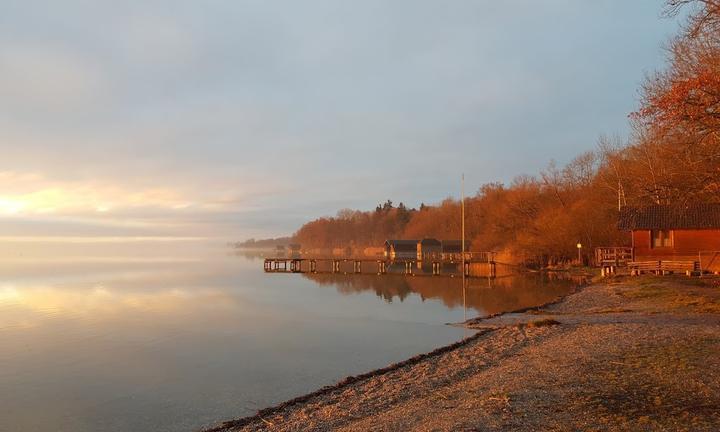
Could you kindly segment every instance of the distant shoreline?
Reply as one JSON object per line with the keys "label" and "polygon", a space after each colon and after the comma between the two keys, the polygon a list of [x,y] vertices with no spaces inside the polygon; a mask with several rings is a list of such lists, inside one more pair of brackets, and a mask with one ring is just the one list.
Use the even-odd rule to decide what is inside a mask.
{"label": "distant shoreline", "polygon": [[[479,332],[463,340],[374,371],[346,378],[336,384],[259,411],[256,415],[228,421],[203,430],[209,432],[271,430],[367,430],[394,423],[398,430],[429,428],[445,430],[487,427],[496,430],[533,430],[550,427],[576,429],[611,427],[630,428],[673,428],[677,410],[688,412],[693,425],[720,426],[720,417],[690,407],[682,384],[689,380],[717,392],[704,394],[702,405],[720,409],[720,379],[701,372],[712,364],[720,362],[720,289],[688,278],[642,278],[601,281],[542,306],[468,320],[465,325]],[[639,404],[640,408],[630,412],[623,399],[608,407],[608,392],[626,391],[629,386],[658,395],[649,401],[628,399],[627,404]],[[661,354],[667,351],[683,353],[682,361]],[[657,375],[652,372],[670,367],[678,373]],[[562,414],[554,409],[562,405]]]}

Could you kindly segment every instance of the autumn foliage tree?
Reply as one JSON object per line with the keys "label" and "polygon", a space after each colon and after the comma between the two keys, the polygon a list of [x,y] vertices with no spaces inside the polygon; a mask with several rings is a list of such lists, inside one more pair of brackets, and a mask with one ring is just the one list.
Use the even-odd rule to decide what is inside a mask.
{"label": "autumn foliage tree", "polygon": [[416,210],[408,208],[402,203],[394,207],[393,202],[389,200],[377,206],[374,211],[366,212],[348,209],[340,210],[335,217],[323,217],[305,224],[294,234],[294,239],[307,248],[331,249],[338,248],[359,248],[374,245],[380,245],[388,238],[400,238]]}
{"label": "autumn foliage tree", "polygon": [[[656,194],[656,202],[687,200],[714,200],[720,190],[720,0],[668,0],[667,13],[674,16],[682,7],[694,7],[681,32],[671,43],[668,50],[669,68],[648,77],[642,89],[641,108],[630,116],[636,122],[637,138],[634,152],[650,152],[663,156],[675,166],[665,168],[666,176],[661,170],[653,179],[658,185],[658,190],[662,190],[663,182],[673,186],[676,192],[680,191],[682,196],[676,194]],[[662,164],[656,162],[654,166],[660,168]]]}

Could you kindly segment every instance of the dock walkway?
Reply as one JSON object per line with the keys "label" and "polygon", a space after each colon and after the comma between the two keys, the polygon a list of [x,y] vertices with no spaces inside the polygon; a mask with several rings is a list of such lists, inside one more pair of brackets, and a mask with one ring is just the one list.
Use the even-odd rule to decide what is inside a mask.
{"label": "dock walkway", "polygon": [[[430,274],[435,275],[460,273],[459,267],[462,266],[462,260],[454,259],[435,259],[431,260],[401,259],[390,260],[384,259],[338,258],[265,258],[264,263],[264,271],[270,273],[317,273],[340,274],[371,274],[384,275],[389,273],[410,275],[421,274],[427,274],[427,270],[431,270]],[[496,264],[491,254],[475,254],[464,262],[466,276],[470,276],[470,269],[473,264],[487,264],[489,275],[494,276]]]}

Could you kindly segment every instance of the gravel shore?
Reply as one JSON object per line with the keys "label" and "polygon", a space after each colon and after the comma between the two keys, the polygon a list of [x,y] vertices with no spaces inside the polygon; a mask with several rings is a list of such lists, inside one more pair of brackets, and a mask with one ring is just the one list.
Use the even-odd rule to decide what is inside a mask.
{"label": "gravel shore", "polygon": [[536,310],[468,321],[466,325],[479,331],[468,340],[362,376],[349,378],[345,382],[259,412],[256,416],[230,421],[209,430],[216,432],[245,431],[519,431],[616,430],[639,431],[671,430],[720,431],[720,289],[715,280],[674,277],[616,278],[591,285],[555,304]]}

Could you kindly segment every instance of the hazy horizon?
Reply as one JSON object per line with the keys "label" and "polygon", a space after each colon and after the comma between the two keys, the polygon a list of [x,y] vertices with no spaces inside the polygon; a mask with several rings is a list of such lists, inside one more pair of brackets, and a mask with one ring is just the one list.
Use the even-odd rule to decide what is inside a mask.
{"label": "hazy horizon", "polygon": [[516,175],[537,173],[553,159],[562,163],[595,146],[599,134],[628,135],[627,114],[636,107],[637,89],[645,74],[663,66],[662,44],[677,30],[677,20],[661,18],[662,2],[486,1],[366,1],[257,2],[253,1],[88,3],[80,0],[60,3],[7,1],[0,19],[0,207],[0,238],[35,237],[203,237],[229,239],[289,235],[305,221],[346,208],[370,209],[388,199],[413,207],[459,194],[459,172],[466,174],[468,193],[487,182],[508,182]]}

